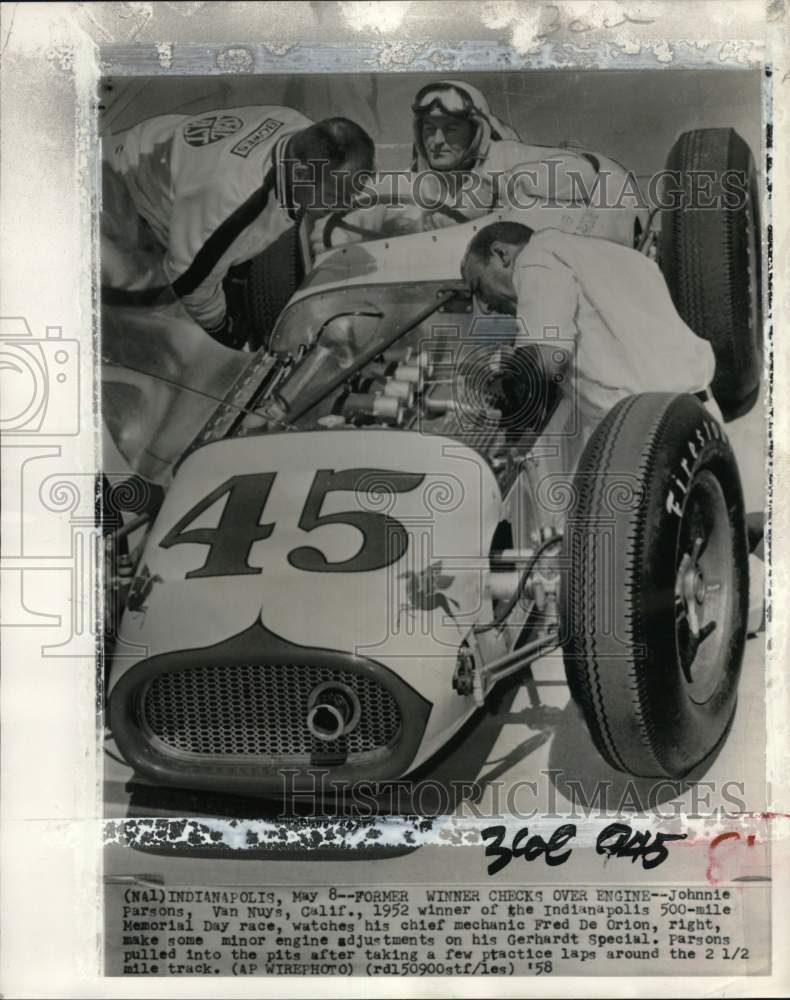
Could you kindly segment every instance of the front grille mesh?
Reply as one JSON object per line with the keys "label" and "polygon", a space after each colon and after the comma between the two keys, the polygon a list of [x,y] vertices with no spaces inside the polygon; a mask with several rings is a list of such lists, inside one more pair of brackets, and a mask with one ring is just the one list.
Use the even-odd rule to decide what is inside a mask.
{"label": "front grille mesh", "polygon": [[[368,677],[328,667],[282,664],[252,665],[202,665],[156,677],[144,690],[140,707],[144,727],[160,742],[173,751],[203,756],[236,757],[281,757],[365,754],[385,749],[393,743],[400,729],[400,713],[395,699],[383,686]],[[361,718],[353,731],[330,743],[314,739],[306,725],[308,695],[319,684],[329,681],[340,681],[355,691],[361,704]]]}

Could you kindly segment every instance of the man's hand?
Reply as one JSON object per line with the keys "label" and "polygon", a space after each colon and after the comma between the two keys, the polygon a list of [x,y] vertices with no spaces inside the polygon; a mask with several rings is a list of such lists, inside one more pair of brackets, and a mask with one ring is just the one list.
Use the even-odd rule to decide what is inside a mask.
{"label": "man's hand", "polygon": [[234,322],[233,317],[226,313],[222,321],[217,327],[205,330],[211,337],[223,346],[237,350],[241,350],[245,345],[247,337],[240,324]]}

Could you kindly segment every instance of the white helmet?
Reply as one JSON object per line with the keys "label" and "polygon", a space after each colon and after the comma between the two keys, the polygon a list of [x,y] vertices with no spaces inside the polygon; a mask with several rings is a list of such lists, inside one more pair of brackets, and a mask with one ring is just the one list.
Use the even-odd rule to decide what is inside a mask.
{"label": "white helmet", "polygon": [[412,105],[415,155],[413,169],[429,169],[429,163],[422,135],[422,123],[427,116],[458,118],[469,121],[476,127],[459,165],[463,169],[469,169],[487,157],[491,141],[512,140],[519,141],[519,135],[513,128],[497,119],[491,112],[486,98],[475,86],[459,81],[439,81],[424,85],[418,92]]}

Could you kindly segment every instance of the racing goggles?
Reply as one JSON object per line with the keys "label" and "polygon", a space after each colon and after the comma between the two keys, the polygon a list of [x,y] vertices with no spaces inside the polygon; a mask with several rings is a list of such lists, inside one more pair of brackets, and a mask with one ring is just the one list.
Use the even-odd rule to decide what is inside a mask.
{"label": "racing goggles", "polygon": [[433,83],[422,88],[417,94],[411,109],[415,116],[423,116],[433,114],[441,114],[449,117],[468,118],[479,114],[479,109],[477,109],[468,93],[453,84]]}

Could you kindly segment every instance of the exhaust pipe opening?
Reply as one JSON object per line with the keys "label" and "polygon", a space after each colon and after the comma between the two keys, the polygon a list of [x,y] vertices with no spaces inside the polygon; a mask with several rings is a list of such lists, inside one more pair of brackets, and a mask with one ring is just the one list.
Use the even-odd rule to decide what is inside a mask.
{"label": "exhaust pipe opening", "polygon": [[343,734],[345,727],[345,721],[340,711],[331,705],[319,704],[310,710],[307,717],[307,725],[310,732],[315,738],[328,742],[337,739]]}
{"label": "exhaust pipe opening", "polygon": [[326,682],[317,686],[310,694],[308,698],[307,728],[313,737],[324,742],[331,742],[352,731],[358,723],[361,715],[361,706],[357,694],[345,684],[334,682]]}

